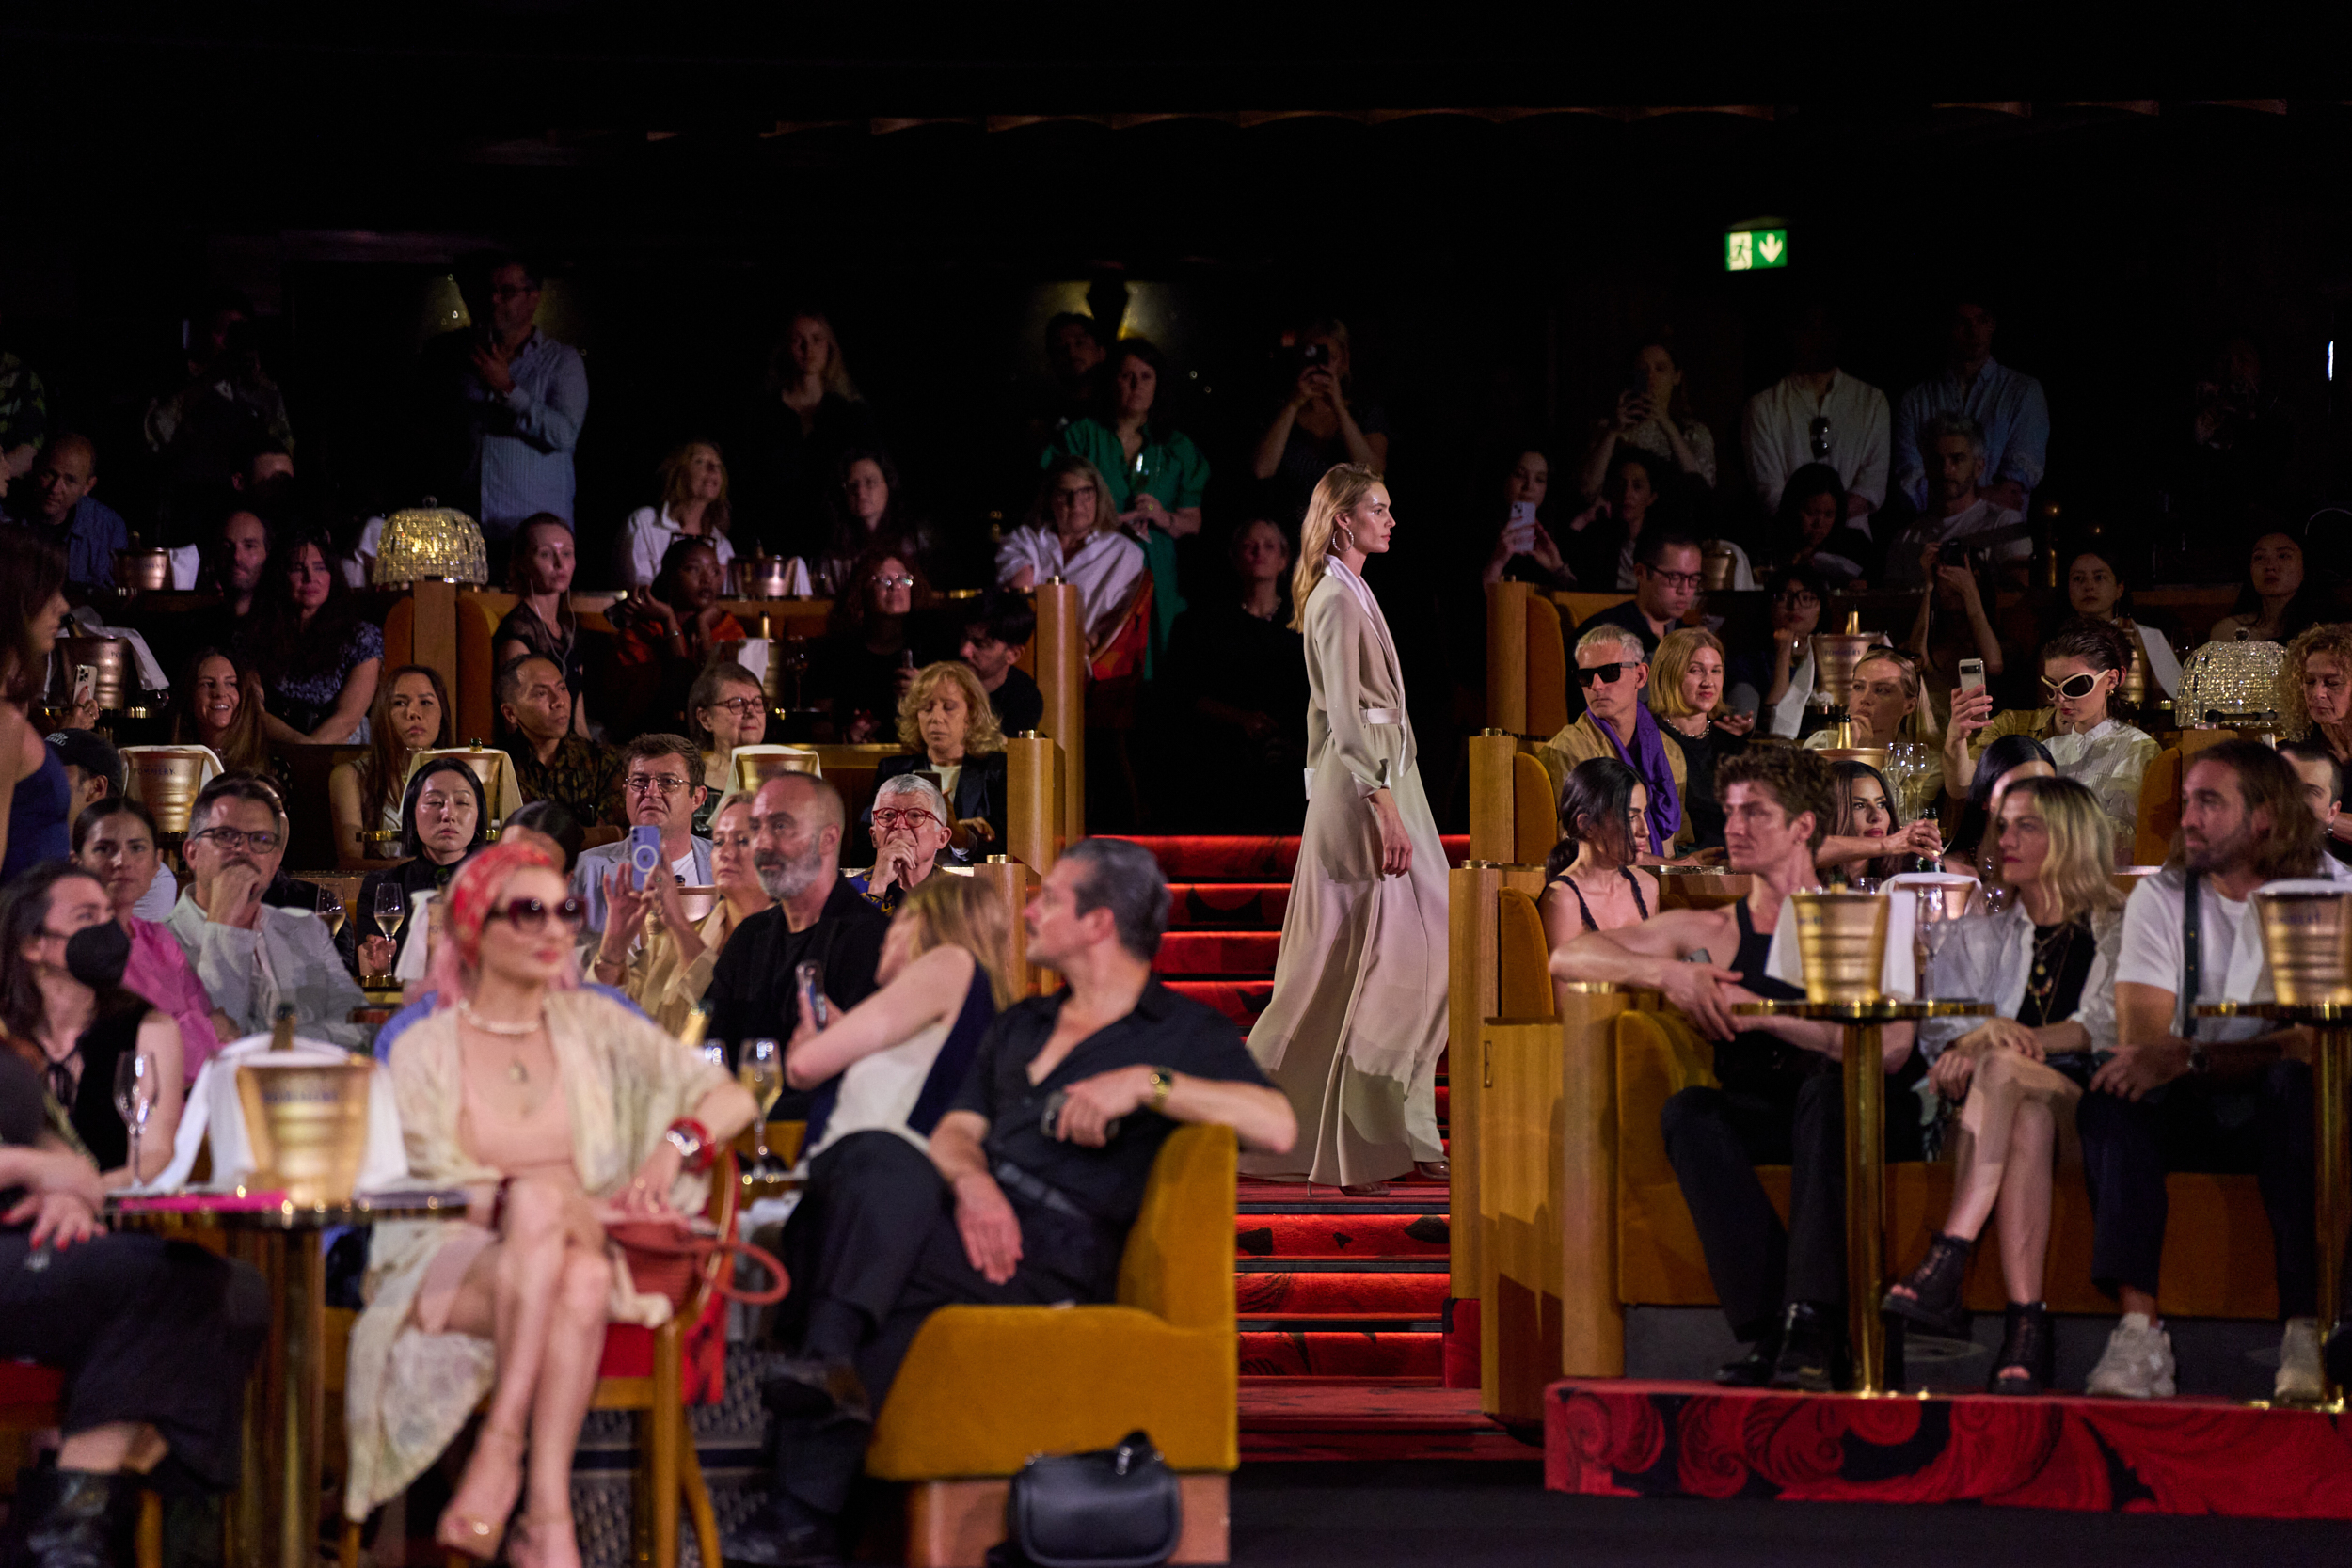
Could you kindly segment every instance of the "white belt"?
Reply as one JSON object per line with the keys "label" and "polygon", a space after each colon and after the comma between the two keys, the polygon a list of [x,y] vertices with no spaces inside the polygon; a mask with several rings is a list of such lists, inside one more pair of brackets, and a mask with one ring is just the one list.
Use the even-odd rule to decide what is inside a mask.
{"label": "white belt", "polygon": [[1399,725],[1405,721],[1403,709],[1371,708],[1360,709],[1360,721],[1368,725],[1378,726]]}

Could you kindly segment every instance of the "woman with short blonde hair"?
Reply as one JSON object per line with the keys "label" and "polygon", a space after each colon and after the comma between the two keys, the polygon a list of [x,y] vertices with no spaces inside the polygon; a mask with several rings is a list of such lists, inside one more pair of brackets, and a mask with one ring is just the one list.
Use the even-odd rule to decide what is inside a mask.
{"label": "woman with short blonde hair", "polygon": [[950,811],[950,846],[960,853],[1001,852],[1006,831],[1007,771],[1006,740],[977,673],[961,660],[943,660],[918,671],[898,703],[897,738],[915,754],[886,758],[877,770],[877,786],[895,777],[925,770],[934,773]]}

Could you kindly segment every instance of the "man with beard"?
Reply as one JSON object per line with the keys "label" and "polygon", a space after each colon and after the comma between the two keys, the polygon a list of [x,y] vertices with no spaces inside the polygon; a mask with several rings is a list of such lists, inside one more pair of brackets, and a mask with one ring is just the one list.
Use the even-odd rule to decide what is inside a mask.
{"label": "man with beard", "polygon": [[[754,797],[754,861],[762,887],[776,903],[741,923],[720,955],[705,999],[711,1010],[707,1035],[739,1052],[745,1038],[790,1039],[799,1023],[796,968],[805,961],[821,966],[821,991],[837,1014],[856,1006],[875,990],[875,974],[889,920],[839,876],[839,852],[846,818],[839,792],[818,777],[788,772],[768,779]],[[830,1083],[805,1095],[787,1092],[773,1114],[786,1119],[808,1119],[808,1140],[814,1144],[834,1095]]]}

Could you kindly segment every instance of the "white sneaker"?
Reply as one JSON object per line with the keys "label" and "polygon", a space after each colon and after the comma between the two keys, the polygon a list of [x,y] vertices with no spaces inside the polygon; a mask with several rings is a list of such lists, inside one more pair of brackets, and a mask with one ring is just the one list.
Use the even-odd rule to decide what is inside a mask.
{"label": "white sneaker", "polygon": [[2087,1393],[2141,1399],[2174,1396],[2176,1367],[2169,1335],[2142,1313],[2124,1313],[2087,1383]]}
{"label": "white sneaker", "polygon": [[2294,1318],[2285,1323],[2280,1352],[2280,1363],[2274,1383],[2274,1400],[2282,1402],[2315,1404],[2324,1397],[2320,1345],[2315,1318]]}

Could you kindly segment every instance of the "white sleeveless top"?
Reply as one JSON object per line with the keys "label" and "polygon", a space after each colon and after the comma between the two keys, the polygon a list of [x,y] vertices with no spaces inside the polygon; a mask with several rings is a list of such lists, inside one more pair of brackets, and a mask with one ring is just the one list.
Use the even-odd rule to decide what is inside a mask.
{"label": "white sleeveless top", "polygon": [[862,1058],[849,1067],[842,1075],[836,1103],[819,1143],[806,1153],[811,1160],[847,1135],[866,1131],[890,1131],[928,1153],[928,1138],[912,1131],[907,1123],[937,1055],[951,1032],[951,1022],[937,1022],[896,1046]]}

